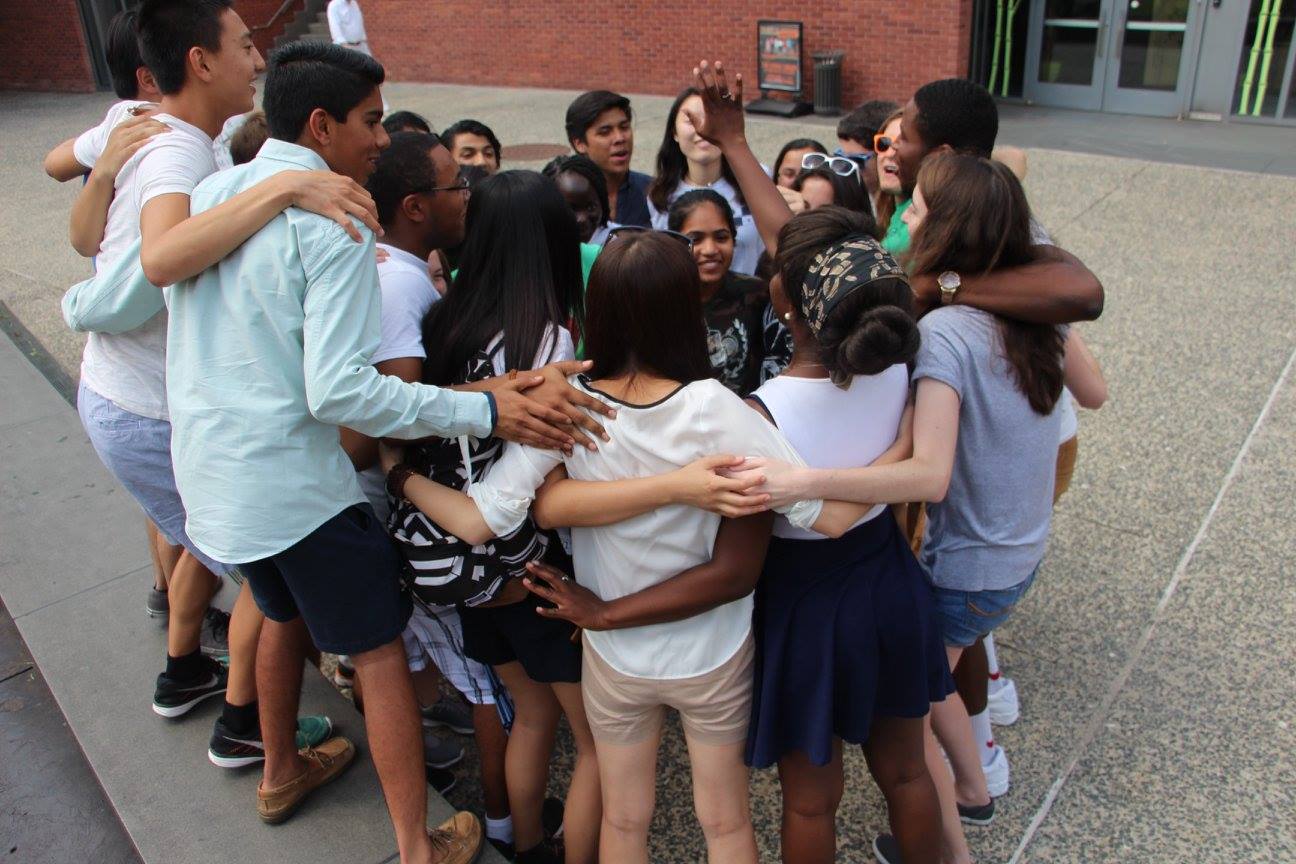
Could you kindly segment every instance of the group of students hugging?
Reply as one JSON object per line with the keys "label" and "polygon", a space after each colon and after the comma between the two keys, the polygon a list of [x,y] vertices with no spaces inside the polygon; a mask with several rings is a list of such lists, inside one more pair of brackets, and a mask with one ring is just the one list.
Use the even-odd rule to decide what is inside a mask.
{"label": "group of students hugging", "polygon": [[[464,120],[439,137],[408,111],[383,120],[383,68],[369,56],[333,44],[291,43],[263,62],[229,0],[148,0],[116,21],[108,48],[120,97],[101,125],[51,151],[45,168],[62,179],[88,174],[71,216],[73,243],[97,268],[63,298],[68,324],[88,333],[77,402],[90,442],[149,518],[159,573],[148,606],[168,615],[167,654],[152,706],[172,718],[222,694],[208,756],[221,767],[263,766],[255,803],[264,822],[279,822],[354,761],[355,746],[324,717],[297,717],[304,658],[327,651],[349,669],[404,864],[475,861],[487,841],[516,862],[647,862],[657,759],[667,708],[680,716],[708,861],[752,862],[759,856],[749,810],[749,768],[777,766],[782,793],[781,857],[795,864],[834,861],[845,746],[858,746],[886,802],[891,830],[873,842],[883,864],[971,861],[963,825],[989,825],[1008,765],[989,728],[992,678],[1003,723],[1016,719],[1016,694],[1002,683],[990,640],[1037,579],[1055,499],[1066,488],[1076,455],[1075,402],[1097,408],[1107,395],[1100,370],[1072,324],[1101,314],[1102,286],[1076,258],[1049,244],[1012,169],[994,159],[997,107],[983,87],[954,78],[923,85],[904,106],[850,121],[837,154],[806,138],[790,142],[768,170],[746,144],[741,78],[703,60],[670,110],[653,177],[630,171],[634,134],[629,100],[604,90],[578,96],[565,118],[573,151],[540,171],[500,170],[501,146],[487,126]],[[439,724],[476,735],[486,820],[464,811],[429,832],[426,789],[464,750],[424,729]],[[544,798],[556,733],[564,716],[576,749],[565,803]],[[218,169],[228,120],[247,115],[264,71],[263,109],[236,132],[235,166]],[[212,625],[211,594],[227,575],[240,585],[230,620]],[[439,694],[441,675],[467,700]]]}

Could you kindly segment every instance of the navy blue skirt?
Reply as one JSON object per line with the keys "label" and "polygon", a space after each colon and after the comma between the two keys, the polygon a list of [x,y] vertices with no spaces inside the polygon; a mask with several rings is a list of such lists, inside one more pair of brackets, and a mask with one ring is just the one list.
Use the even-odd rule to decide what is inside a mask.
{"label": "navy blue skirt", "polygon": [[867,741],[873,718],[878,715],[912,718],[926,716],[931,702],[941,701],[954,690],[930,585],[889,510],[835,540],[772,540],[755,596],[756,676],[745,760],[750,766],[768,767],[790,752],[803,751],[815,765],[825,765],[832,758],[834,737],[858,745]]}

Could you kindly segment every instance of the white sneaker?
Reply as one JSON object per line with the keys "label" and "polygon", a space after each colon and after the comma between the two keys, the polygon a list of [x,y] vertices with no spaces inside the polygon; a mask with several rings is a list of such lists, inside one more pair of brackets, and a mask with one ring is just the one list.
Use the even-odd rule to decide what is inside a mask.
{"label": "white sneaker", "polygon": [[1009,783],[1010,777],[1009,764],[1004,749],[996,744],[994,755],[989,765],[983,765],[988,791],[992,798],[997,798],[1006,794],[1009,790]]}
{"label": "white sneaker", "polygon": [[988,707],[991,723],[1000,726],[1010,726],[1018,720],[1020,715],[1019,702],[1016,688],[1012,678],[1002,677],[996,682],[992,682],[988,695]]}

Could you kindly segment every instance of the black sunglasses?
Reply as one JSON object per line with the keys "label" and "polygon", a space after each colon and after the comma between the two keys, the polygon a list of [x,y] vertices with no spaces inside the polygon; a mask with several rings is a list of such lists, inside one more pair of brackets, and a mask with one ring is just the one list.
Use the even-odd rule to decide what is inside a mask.
{"label": "black sunglasses", "polygon": [[693,241],[689,236],[679,232],[667,229],[656,229],[631,225],[623,225],[610,230],[604,243],[609,243],[615,240],[619,235],[642,232],[651,232],[665,235],[680,242],[691,250],[693,246]]}

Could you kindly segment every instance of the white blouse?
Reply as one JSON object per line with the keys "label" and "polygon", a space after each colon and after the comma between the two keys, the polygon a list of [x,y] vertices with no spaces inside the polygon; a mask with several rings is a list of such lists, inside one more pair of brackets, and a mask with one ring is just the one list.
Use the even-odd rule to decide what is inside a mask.
{"label": "white blouse", "polygon": [[[640,406],[625,404],[597,390],[579,376],[572,377],[573,385],[618,408],[616,419],[598,418],[611,438],[594,452],[578,447],[570,454],[511,443],[485,477],[469,491],[490,528],[499,535],[513,530],[527,514],[538,487],[555,465],[564,464],[571,479],[604,481],[661,475],[709,454],[763,455],[799,464],[805,464],[777,430],[720,383],[709,379],[685,385],[656,403]],[[609,526],[571,529],[576,580],[606,601],[640,591],[711,559],[720,516],[683,505],[670,505]],[[617,672],[638,678],[669,679],[692,677],[714,670],[732,657],[750,633],[753,604],[751,595],[680,621],[585,633],[591,647]],[[823,502],[815,499],[779,509],[794,524],[807,528],[818,519]]]}

